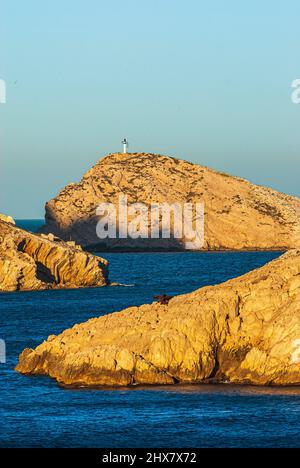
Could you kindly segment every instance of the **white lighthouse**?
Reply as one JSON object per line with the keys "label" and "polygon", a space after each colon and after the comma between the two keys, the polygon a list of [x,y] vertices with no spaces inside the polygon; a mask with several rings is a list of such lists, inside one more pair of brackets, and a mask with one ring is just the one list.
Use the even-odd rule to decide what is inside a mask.
{"label": "white lighthouse", "polygon": [[129,144],[126,138],[124,138],[122,142],[123,146],[123,153],[126,154],[127,152],[128,146]]}

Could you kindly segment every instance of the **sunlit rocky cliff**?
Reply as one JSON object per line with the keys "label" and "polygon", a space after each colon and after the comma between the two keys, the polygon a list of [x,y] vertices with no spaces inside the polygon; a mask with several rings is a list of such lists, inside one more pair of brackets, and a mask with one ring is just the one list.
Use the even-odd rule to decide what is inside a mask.
{"label": "sunlit rocky cliff", "polygon": [[44,374],[54,378],[60,383],[91,386],[98,385],[172,384],[181,383],[221,382],[262,385],[300,385],[300,250],[294,250],[260,268],[240,277],[215,286],[201,288],[195,292],[171,298],[168,303],[162,304],[158,302],[128,309],[79,324],[57,336],[52,335],[34,350],[27,349],[21,354],[17,370],[25,374]]}
{"label": "sunlit rocky cliff", "polygon": [[166,203],[204,202],[205,210],[205,233],[203,249],[210,250],[230,249],[235,250],[266,249],[287,249],[300,246],[300,202],[298,198],[286,195],[269,188],[255,185],[243,179],[218,172],[209,168],[161,155],[140,153],[112,154],[102,159],[84,175],[80,182],[67,185],[57,196],[46,204],[46,223],[41,232],[52,232],[67,240],[72,239],[84,246],[110,248],[144,248],[185,249],[185,239],[141,239],[113,239],[99,240],[96,234],[96,225],[97,221],[96,210],[100,202],[118,203],[118,198],[121,193],[126,194],[129,203],[142,202],[148,205],[152,203]]}
{"label": "sunlit rocky cliff", "polygon": [[72,242],[65,242],[51,234],[47,235],[36,235],[17,227],[11,217],[0,215],[0,291],[35,290],[57,288],[74,288],[88,286],[105,286],[108,282],[108,262],[100,257],[96,257],[83,251],[81,247]]}

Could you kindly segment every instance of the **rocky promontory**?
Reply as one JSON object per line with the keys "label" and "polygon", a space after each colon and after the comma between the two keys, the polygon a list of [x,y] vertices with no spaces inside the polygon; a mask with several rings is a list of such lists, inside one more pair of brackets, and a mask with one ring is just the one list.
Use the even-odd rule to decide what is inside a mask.
{"label": "rocky promontory", "polygon": [[65,331],[57,337],[53,335],[35,349],[25,349],[20,356],[16,370],[24,374],[44,374],[56,379],[60,384],[91,386],[112,385],[161,384],[220,382],[244,384],[267,385],[300,385],[300,250],[293,250],[264,266],[247,274],[219,285],[202,288],[194,292],[139,307],[132,307],[123,311],[92,319]]}
{"label": "rocky promontory", "polygon": [[96,225],[99,218],[96,214],[97,206],[103,202],[113,203],[117,208],[119,194],[125,194],[128,198],[128,203],[142,202],[148,206],[153,203],[204,203],[205,215],[204,243],[201,248],[205,250],[282,250],[300,247],[300,200],[268,188],[252,184],[246,180],[213,170],[206,167],[162,155],[142,153],[133,153],[123,154],[115,153],[102,158],[85,174],[80,182],[67,185],[57,196],[46,204],[46,223],[42,230],[45,234],[51,232],[66,240],[71,239],[84,246],[94,249],[161,249],[174,250],[186,248],[186,240],[177,238],[163,239],[138,238],[110,239],[99,240],[96,234]]}
{"label": "rocky promontory", "polygon": [[65,242],[51,234],[47,235],[36,235],[16,227],[12,218],[4,215],[0,215],[0,291],[35,290],[57,288],[74,288],[88,286],[103,286],[108,284],[108,261],[83,251],[81,247],[72,242]]}

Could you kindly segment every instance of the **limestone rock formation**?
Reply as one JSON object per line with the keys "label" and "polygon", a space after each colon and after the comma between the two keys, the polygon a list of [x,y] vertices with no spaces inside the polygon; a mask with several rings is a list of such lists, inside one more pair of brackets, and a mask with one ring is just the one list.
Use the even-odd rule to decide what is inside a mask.
{"label": "limestone rock formation", "polygon": [[[45,288],[41,280],[38,279],[37,270],[37,266],[34,260],[28,255],[19,251],[13,239],[9,237],[3,238],[0,234],[0,291],[32,290],[37,290]],[[0,231],[2,226],[0,221]]]}
{"label": "limestone rock formation", "polygon": [[159,384],[214,382],[266,385],[300,385],[300,250],[293,250],[261,268],[240,277],[215,286],[201,288],[192,293],[171,298],[167,304],[156,303],[131,308],[79,324],[57,336],[49,336],[47,340],[35,349],[25,349],[21,355],[16,370],[25,374],[46,374],[67,385],[75,384],[84,386],[106,385]]}
{"label": "limestone rock formation", "polygon": [[5,222],[10,223],[15,225],[15,222],[11,216],[8,216],[0,213],[0,220]]}
{"label": "limestone rock formation", "polygon": [[106,248],[181,249],[186,247],[185,239],[118,239],[108,239],[100,241],[96,234],[96,209],[100,202],[109,202],[117,205],[120,192],[127,195],[129,203],[142,202],[148,205],[152,203],[164,203],[205,202],[205,236],[203,249],[208,250],[230,249],[235,250],[278,249],[288,249],[300,246],[300,199],[283,194],[271,189],[255,185],[243,179],[227,175],[202,166],[160,155],[140,153],[122,154],[116,153],[103,158],[85,174],[80,182],[68,185],[53,199],[46,204],[46,223],[41,232],[52,232],[65,239],[72,239],[84,246]]}
{"label": "limestone rock formation", "polygon": [[89,286],[105,286],[108,281],[108,262],[103,259],[82,251],[81,247],[69,242],[64,242],[50,234],[47,236],[43,235],[39,236],[28,232],[15,226],[12,218],[1,216],[0,221],[0,291],[31,290],[57,288],[67,288]]}

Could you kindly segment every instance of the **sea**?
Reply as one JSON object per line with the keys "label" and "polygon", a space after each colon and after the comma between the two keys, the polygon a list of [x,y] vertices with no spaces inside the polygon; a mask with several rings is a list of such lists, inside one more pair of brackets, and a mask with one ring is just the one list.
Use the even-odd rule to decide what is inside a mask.
{"label": "sea", "polygon": [[[0,293],[0,338],[6,342],[6,363],[0,364],[0,392],[1,398],[0,447],[54,447],[145,448],[242,447],[300,447],[300,391],[297,387],[277,388],[265,388],[250,386],[202,385],[146,386],[128,388],[74,389],[61,388],[54,380],[43,376],[28,377],[20,375],[14,370],[19,354],[24,348],[37,346],[51,334],[56,334],[75,324],[122,309],[129,306],[152,302],[155,295],[164,294],[172,295],[186,293],[206,285],[217,284],[261,266],[278,256],[280,252],[239,252],[133,253],[96,253],[110,261],[110,279],[125,286],[68,290],[4,293]],[[42,224],[43,220],[18,220],[17,225],[34,232]]]}

